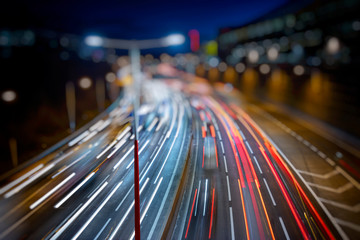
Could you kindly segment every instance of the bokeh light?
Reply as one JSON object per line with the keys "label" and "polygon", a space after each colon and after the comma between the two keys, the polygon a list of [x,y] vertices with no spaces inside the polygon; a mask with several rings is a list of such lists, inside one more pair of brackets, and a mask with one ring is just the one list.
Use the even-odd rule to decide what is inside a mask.
{"label": "bokeh light", "polygon": [[92,86],[92,82],[90,78],[86,77],[84,77],[80,79],[79,82],[79,86],[83,89],[88,89]]}
{"label": "bokeh light", "polygon": [[16,91],[10,90],[6,90],[8,91],[4,91],[1,96],[3,101],[8,102],[12,102],[16,99],[17,95],[15,92]]}

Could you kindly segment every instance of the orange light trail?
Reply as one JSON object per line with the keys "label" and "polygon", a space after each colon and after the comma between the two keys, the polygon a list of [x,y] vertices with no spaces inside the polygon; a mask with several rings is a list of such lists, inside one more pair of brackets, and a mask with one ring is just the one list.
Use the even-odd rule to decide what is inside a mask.
{"label": "orange light trail", "polygon": [[205,153],[205,144],[203,147],[203,152],[202,165],[202,169],[204,167],[204,163]]}
{"label": "orange light trail", "polygon": [[218,168],[218,156],[216,142],[216,141],[214,137],[214,145],[215,151],[216,161],[216,165]]}
{"label": "orange light trail", "polygon": [[[313,205],[309,199],[306,195],[300,184],[299,184],[290,170],[287,166],[283,159],[280,156],[274,147],[269,143],[264,135],[257,125],[247,114],[237,107],[232,105],[238,113],[240,113],[247,122],[254,128],[257,133],[261,136],[265,143],[265,145],[271,154],[278,163],[285,171],[285,172],[290,178],[294,184],[299,190],[308,207],[309,207],[311,211],[315,216],[316,221],[318,222],[327,235],[329,239],[335,239],[335,238]],[[259,143],[258,139],[250,128],[247,124],[245,126],[256,140]]]}
{"label": "orange light trail", "polygon": [[212,137],[215,138],[216,137],[215,130],[213,125],[211,125],[210,128],[210,132]]}
{"label": "orange light trail", "polygon": [[213,188],[212,203],[211,214],[210,223],[209,236],[209,240],[211,237],[211,235],[213,220],[214,204],[215,192],[215,188]]}
{"label": "orange light trail", "polygon": [[250,239],[248,225],[246,213],[244,201],[243,196],[242,189],[240,181],[240,179],[238,179],[238,184],[240,192],[241,199],[242,203],[242,205],[244,216],[246,231],[246,235],[248,240]]}
{"label": "orange light trail", "polygon": [[187,237],[189,228],[193,212],[195,201],[197,193],[197,188],[196,188],[193,201],[191,212],[189,218],[187,229],[185,237],[186,240]]}
{"label": "orange light trail", "polygon": [[266,153],[264,148],[260,147],[260,150],[265,159],[269,166],[271,171],[273,174],[282,192],[284,197],[287,202],[294,217],[297,223],[304,238],[305,239],[311,239],[309,236],[309,234],[305,227],[305,226],[300,217],[289,195],[280,179],[280,178],[274,167]]}

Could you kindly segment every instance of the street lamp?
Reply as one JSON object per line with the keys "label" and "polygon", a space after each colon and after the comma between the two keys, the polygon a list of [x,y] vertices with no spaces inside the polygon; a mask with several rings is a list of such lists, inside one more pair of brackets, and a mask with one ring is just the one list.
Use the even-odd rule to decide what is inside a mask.
{"label": "street lamp", "polygon": [[15,101],[17,96],[16,92],[12,90],[6,90],[8,91],[4,91],[1,95],[1,97],[4,102],[8,102],[9,103]]}
{"label": "street lamp", "polygon": [[134,174],[135,208],[135,239],[140,240],[140,205],[139,182],[139,166],[138,143],[138,120],[137,110],[139,106],[139,101],[140,71],[140,49],[146,49],[166,47],[183,44],[185,41],[185,37],[180,34],[173,34],[162,38],[142,40],[132,40],[114,39],[106,38],[98,36],[89,36],[85,38],[85,42],[88,46],[97,47],[101,47],[117,49],[124,49],[129,51],[133,81],[133,88],[135,92],[133,101],[133,105],[134,123],[133,123],[135,139],[134,140]]}

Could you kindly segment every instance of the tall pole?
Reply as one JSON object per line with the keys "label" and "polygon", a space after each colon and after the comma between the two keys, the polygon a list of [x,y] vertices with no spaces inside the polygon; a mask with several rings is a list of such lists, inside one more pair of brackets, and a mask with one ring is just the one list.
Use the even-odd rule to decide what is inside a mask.
{"label": "tall pole", "polygon": [[134,120],[133,127],[135,134],[134,145],[134,184],[135,206],[135,240],[140,240],[140,204],[139,181],[139,165],[138,142],[138,118],[137,111],[139,106],[140,90],[139,76],[140,70],[140,52],[138,48],[134,46],[134,47],[130,48],[129,53],[131,59],[131,63],[133,83],[134,96],[133,101],[133,110]]}
{"label": "tall pole", "polygon": [[10,137],[9,142],[11,157],[13,165],[14,168],[18,166],[18,157],[17,144],[17,140],[15,138],[11,138]]}
{"label": "tall pole", "polygon": [[66,85],[66,103],[69,121],[70,128],[71,132],[74,132],[76,127],[76,109],[75,104],[76,106],[75,92],[75,88],[73,83],[71,82],[67,82]]}
{"label": "tall pole", "polygon": [[97,80],[96,81],[96,98],[99,112],[102,112],[104,110],[105,104],[105,85],[103,80],[99,79]]}

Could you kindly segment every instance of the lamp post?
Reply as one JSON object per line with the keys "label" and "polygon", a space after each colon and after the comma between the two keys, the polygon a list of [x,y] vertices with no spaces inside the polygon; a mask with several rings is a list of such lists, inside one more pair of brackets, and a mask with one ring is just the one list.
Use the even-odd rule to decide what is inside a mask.
{"label": "lamp post", "polygon": [[141,71],[140,64],[140,50],[143,49],[159,48],[183,44],[185,40],[184,36],[180,34],[173,34],[166,37],[156,39],[138,40],[131,40],[115,39],[105,38],[98,36],[89,36],[85,38],[85,43],[90,46],[97,47],[113,48],[120,49],[124,49],[129,51],[133,81],[134,98],[133,99],[133,111],[134,119],[133,126],[135,138],[134,139],[134,184],[135,206],[135,239],[140,240],[140,209],[139,176],[138,132],[138,118],[137,111],[139,106],[140,90],[140,75]]}

